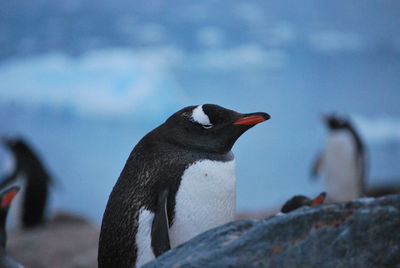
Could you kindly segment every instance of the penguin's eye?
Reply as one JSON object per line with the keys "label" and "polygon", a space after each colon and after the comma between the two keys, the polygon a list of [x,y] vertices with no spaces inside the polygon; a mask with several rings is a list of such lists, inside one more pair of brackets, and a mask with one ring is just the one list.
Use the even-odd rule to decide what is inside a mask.
{"label": "penguin's eye", "polygon": [[213,127],[213,125],[211,124],[205,124],[201,126],[204,127],[202,128],[209,129]]}

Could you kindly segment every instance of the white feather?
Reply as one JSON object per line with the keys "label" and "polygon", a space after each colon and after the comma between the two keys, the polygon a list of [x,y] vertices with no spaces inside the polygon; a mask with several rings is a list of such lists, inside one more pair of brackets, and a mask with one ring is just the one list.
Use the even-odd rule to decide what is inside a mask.
{"label": "white feather", "polygon": [[17,228],[18,229],[22,229],[23,225],[22,221],[23,213],[23,201],[26,194],[26,189],[27,183],[25,174],[20,174],[15,181],[9,184],[8,186],[9,186],[13,185],[21,187],[18,193],[12,201],[9,213],[11,216],[13,226]]}
{"label": "white feather", "polygon": [[352,200],[361,196],[361,184],[360,177],[361,173],[360,166],[357,161],[357,153],[356,144],[354,138],[348,130],[338,130],[330,133],[327,139],[326,150],[325,152],[323,168],[325,172],[327,192],[329,198],[339,202]]}
{"label": "white feather", "polygon": [[236,185],[235,164],[234,160],[227,162],[223,162],[207,160],[200,160],[191,165],[183,174],[181,183],[176,196],[175,217],[173,224],[169,230],[171,246],[175,247],[183,243],[197,235],[207,230],[234,220],[236,205]]}
{"label": "white feather", "polygon": [[192,113],[192,117],[191,117],[193,121],[198,123],[202,125],[208,126],[212,126],[211,121],[210,123],[209,117],[205,114],[203,110],[202,105],[200,105],[193,109]]}
{"label": "white feather", "polygon": [[148,210],[142,208],[139,213],[139,225],[138,230],[136,235],[137,253],[136,267],[139,267],[155,258],[154,254],[151,247],[151,231],[154,214]]}

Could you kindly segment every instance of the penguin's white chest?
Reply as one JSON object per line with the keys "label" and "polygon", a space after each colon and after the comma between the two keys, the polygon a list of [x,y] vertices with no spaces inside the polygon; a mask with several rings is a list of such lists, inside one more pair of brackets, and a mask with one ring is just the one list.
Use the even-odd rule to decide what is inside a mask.
{"label": "penguin's white chest", "polygon": [[171,247],[175,247],[201,233],[207,230],[234,220],[236,205],[236,182],[235,161],[223,162],[207,160],[200,160],[189,166],[184,173],[178,190],[176,195],[175,216],[174,221],[170,229],[170,237]]}
{"label": "penguin's white chest", "polygon": [[360,169],[357,165],[357,155],[355,141],[351,134],[347,130],[336,131],[329,136],[327,140],[327,145],[325,159],[325,171],[328,195],[329,196],[336,201],[348,201],[358,197],[360,194]]}

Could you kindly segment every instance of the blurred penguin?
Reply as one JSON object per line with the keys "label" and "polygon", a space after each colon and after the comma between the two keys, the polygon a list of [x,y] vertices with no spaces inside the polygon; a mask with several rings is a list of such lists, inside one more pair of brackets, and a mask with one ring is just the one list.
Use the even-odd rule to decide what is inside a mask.
{"label": "blurred penguin", "polygon": [[6,250],[6,243],[7,239],[6,228],[6,221],[9,208],[12,201],[19,190],[19,187],[15,186],[10,188],[3,191],[0,195],[0,268],[22,268],[23,266],[19,264],[12,258],[8,254]]}
{"label": "blurred penguin", "polygon": [[349,201],[363,196],[365,183],[364,184],[366,166],[365,155],[365,149],[360,137],[348,119],[335,115],[328,115],[324,117],[325,123],[328,129],[328,133],[326,141],[325,150],[317,156],[314,164],[312,168],[312,177],[318,176],[321,170],[324,175],[327,193],[332,202],[340,202]]}
{"label": "blurred penguin", "polygon": [[311,199],[308,197],[301,195],[297,195],[293,197],[285,203],[282,207],[280,212],[283,213],[288,213],[303,207],[312,207],[323,204],[325,200],[326,196],[326,192],[323,192],[313,199]]}
{"label": "blurred penguin", "polygon": [[21,228],[31,228],[41,225],[45,220],[45,215],[46,205],[48,198],[49,185],[51,181],[50,176],[39,157],[25,141],[21,139],[8,139],[3,137],[2,140],[11,152],[14,158],[14,170],[0,182],[0,188],[3,188],[8,185],[13,184],[17,184],[21,186],[22,190],[21,196],[22,200],[20,207],[21,211]]}

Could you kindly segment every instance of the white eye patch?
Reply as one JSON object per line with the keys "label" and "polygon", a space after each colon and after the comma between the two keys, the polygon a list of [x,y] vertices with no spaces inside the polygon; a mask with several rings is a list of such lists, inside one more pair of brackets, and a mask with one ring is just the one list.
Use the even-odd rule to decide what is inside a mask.
{"label": "white eye patch", "polygon": [[201,124],[204,128],[209,129],[207,128],[212,128],[213,126],[210,121],[208,116],[204,113],[202,106],[203,105],[200,105],[193,109],[191,119],[194,122]]}

